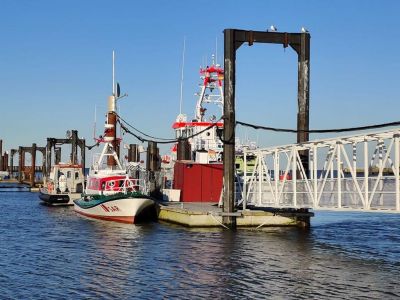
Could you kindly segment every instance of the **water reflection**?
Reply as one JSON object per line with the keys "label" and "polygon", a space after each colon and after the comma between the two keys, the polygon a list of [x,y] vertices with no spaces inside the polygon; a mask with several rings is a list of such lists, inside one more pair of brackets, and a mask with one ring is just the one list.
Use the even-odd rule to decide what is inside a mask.
{"label": "water reflection", "polygon": [[220,299],[301,298],[387,298],[400,296],[397,280],[400,276],[399,268],[400,254],[398,249],[400,226],[399,217],[374,215],[371,219],[364,215],[359,218],[327,215],[327,219],[321,220],[318,213],[312,229],[305,231],[294,228],[264,228],[260,230],[245,229],[234,232],[221,229],[188,229],[177,226],[154,223],[138,225],[120,224],[84,218],[75,214],[72,208],[57,208],[40,206],[35,194],[15,195],[0,198],[4,212],[0,220],[0,292],[3,298],[18,299],[34,298],[109,299],[194,299],[213,298]]}

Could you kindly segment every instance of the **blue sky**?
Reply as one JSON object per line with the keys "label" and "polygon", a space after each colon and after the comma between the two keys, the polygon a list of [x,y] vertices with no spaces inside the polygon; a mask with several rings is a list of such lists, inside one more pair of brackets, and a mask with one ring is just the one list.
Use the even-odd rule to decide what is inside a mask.
{"label": "blue sky", "polygon": [[[162,1],[98,1],[2,0],[0,14],[0,104],[0,136],[6,149],[32,144],[45,145],[47,137],[63,137],[67,129],[75,129],[91,144],[95,104],[98,111],[98,123],[102,123],[106,107],[106,100],[111,91],[111,51],[116,50],[117,80],[129,97],[120,102],[121,116],[143,131],[158,137],[173,137],[171,125],[179,111],[180,79],[183,37],[186,37],[184,93],[184,110],[189,116],[193,115],[199,82],[198,71],[200,64],[213,53],[218,39],[218,58],[223,54],[223,29],[228,28],[264,30],[273,24],[282,32],[299,32],[303,25],[311,32],[310,128],[316,129],[359,126],[400,120],[400,58],[399,53],[400,1]],[[236,118],[241,121],[269,126],[295,128],[297,105],[297,57],[293,50],[277,45],[254,44],[251,48],[244,44],[237,53]],[[275,134],[238,128],[238,137],[256,139],[264,146],[277,145],[295,142],[296,138],[294,134]],[[128,137],[125,143],[136,143],[136,139]]]}

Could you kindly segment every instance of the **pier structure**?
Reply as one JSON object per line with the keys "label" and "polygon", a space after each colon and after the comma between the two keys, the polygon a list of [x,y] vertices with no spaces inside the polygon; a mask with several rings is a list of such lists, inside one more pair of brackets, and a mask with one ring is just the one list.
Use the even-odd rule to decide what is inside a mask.
{"label": "pier structure", "polygon": [[[365,134],[318,140],[296,144],[265,148],[254,151],[245,150],[244,159],[249,155],[257,157],[252,172],[244,171],[239,204],[245,208],[250,206],[258,208],[272,207],[277,208],[346,210],[395,212],[400,213],[400,127],[392,130]],[[309,152],[310,156],[310,171],[308,175],[302,163],[300,153]],[[299,173],[300,177],[294,175]]]}
{"label": "pier structure", "polygon": [[[250,47],[255,43],[259,43],[282,44],[284,48],[289,46],[297,52],[298,56],[298,104],[297,127],[298,131],[297,142],[302,143],[308,141],[309,137],[308,133],[309,125],[309,91],[310,69],[310,35],[308,32],[296,33],[255,31],[234,29],[224,29],[224,129],[223,133],[224,137],[224,147],[223,151],[224,173],[223,210],[223,224],[229,228],[236,228],[235,200],[235,127],[236,123],[235,114],[235,94],[236,72],[236,52],[242,44],[247,43]],[[308,153],[306,149],[299,152],[301,164],[308,171]]]}
{"label": "pier structure", "polygon": [[159,153],[159,149],[156,142],[149,141],[148,143],[146,159],[146,169],[148,173],[149,184],[150,188],[150,194],[155,197],[160,197],[161,195],[160,189],[161,187],[160,179],[155,177],[158,174],[160,174],[161,162]]}
{"label": "pier structure", "polygon": [[0,171],[8,171],[8,159],[9,155],[7,151],[6,150],[3,155],[3,151],[3,141],[4,140],[0,139]]}
{"label": "pier structure", "polygon": [[81,157],[80,162],[82,169],[83,174],[85,174],[85,150],[86,144],[85,139],[79,139],[77,130],[73,130],[71,131],[67,131],[67,135],[66,138],[47,138],[46,155],[46,165],[45,172],[46,178],[50,174],[52,162],[52,154],[54,151],[55,160],[55,164],[60,163],[61,159],[61,147],[59,146],[66,144],[70,144],[71,146],[70,163],[74,165],[79,164],[78,157],[78,148],[80,148],[80,155]]}
{"label": "pier structure", "polygon": [[[10,178],[13,178],[15,173],[17,173],[17,178],[19,183],[24,183],[28,184],[32,187],[35,187],[38,182],[36,182],[36,178],[35,176],[36,172],[41,171],[45,169],[45,155],[46,151],[45,147],[41,147],[34,143],[33,142],[32,146],[21,146],[17,149],[10,149],[10,156],[6,152],[3,158],[3,169],[9,171]],[[42,155],[42,166],[38,166],[36,163],[37,152],[40,152]],[[26,154],[30,154],[31,158],[31,162],[30,166],[26,166]],[[14,157],[18,152],[18,167],[14,166]],[[8,167],[8,159],[10,159],[10,164]]]}

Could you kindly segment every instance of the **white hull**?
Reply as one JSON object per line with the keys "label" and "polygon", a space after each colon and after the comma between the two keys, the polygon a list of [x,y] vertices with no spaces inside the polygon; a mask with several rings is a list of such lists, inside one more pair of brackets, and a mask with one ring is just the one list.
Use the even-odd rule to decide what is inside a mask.
{"label": "white hull", "polygon": [[[85,201],[80,199],[74,202],[74,209],[76,212],[88,217],[105,220],[112,221],[127,223],[135,223],[135,218],[145,209],[153,205],[154,205],[154,201],[149,198],[123,198],[119,199],[100,202],[90,207],[85,208],[83,205],[79,205],[79,203],[85,203]],[[87,203],[94,201],[95,200],[91,200]]]}

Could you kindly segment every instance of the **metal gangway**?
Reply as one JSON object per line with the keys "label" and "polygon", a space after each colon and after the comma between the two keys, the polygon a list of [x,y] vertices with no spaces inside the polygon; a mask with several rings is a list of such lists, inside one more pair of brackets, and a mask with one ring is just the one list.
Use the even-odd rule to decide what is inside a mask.
{"label": "metal gangway", "polygon": [[[245,169],[241,181],[241,198],[239,202],[245,208],[251,205],[257,207],[290,208],[304,208],[337,210],[391,211],[400,213],[400,183],[399,178],[400,150],[399,145],[400,128],[388,131],[311,141],[304,143],[244,151],[244,163]],[[305,170],[300,158],[302,153],[308,153],[309,170]],[[248,170],[246,158],[255,157],[255,166]]]}

